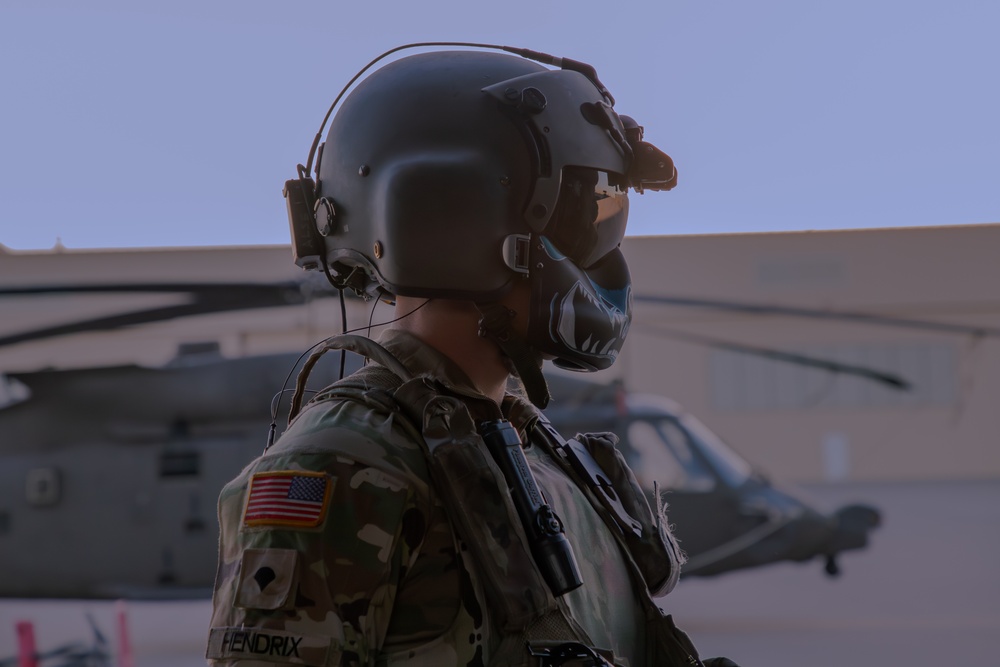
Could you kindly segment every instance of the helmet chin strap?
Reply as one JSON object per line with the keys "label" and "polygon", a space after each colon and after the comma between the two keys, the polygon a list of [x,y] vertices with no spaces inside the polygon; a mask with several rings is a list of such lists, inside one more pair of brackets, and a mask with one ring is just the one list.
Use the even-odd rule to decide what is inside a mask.
{"label": "helmet chin strap", "polygon": [[479,322],[479,335],[490,339],[496,343],[513,364],[514,370],[523,384],[529,400],[538,408],[543,409],[549,404],[550,396],[546,381],[541,369],[540,357],[527,343],[522,337],[518,336],[511,325],[516,313],[499,302],[475,303],[482,316]]}

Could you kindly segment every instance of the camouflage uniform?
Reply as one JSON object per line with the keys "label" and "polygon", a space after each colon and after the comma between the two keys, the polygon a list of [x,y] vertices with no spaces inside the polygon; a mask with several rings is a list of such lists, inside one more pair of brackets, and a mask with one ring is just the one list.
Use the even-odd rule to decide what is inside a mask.
{"label": "camouflage uniform", "polygon": [[[502,632],[495,614],[496,601],[488,601],[479,567],[456,533],[441,493],[432,480],[424,450],[398,412],[350,400],[324,399],[322,393],[299,414],[276,444],[225,487],[219,499],[220,551],[208,655],[218,665],[306,664],[311,665],[485,665],[496,659]],[[564,523],[584,579],[583,586],[555,600],[590,645],[612,651],[618,664],[647,665],[646,611],[626,560],[612,533],[575,482],[537,446],[525,451],[540,489]],[[476,391],[462,371],[447,358],[404,331],[389,330],[380,341],[412,374],[428,376],[466,405],[474,419],[489,418],[498,407]],[[520,399],[508,396],[505,415],[520,429],[535,409]],[[268,487],[279,487],[281,499],[268,506]]]}

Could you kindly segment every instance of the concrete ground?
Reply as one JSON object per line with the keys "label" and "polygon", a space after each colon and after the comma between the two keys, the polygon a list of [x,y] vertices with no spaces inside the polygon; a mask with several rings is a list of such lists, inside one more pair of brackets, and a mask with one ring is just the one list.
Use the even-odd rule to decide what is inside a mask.
{"label": "concrete ground", "polygon": [[717,578],[684,580],[673,595],[677,624],[689,630],[703,656],[727,655],[746,667],[858,667],[896,665],[911,667],[1000,665],[1000,481],[979,482],[866,484],[811,487],[808,491],[819,507],[829,509],[851,501],[869,501],[881,509],[884,521],[868,550],[846,555],[841,560],[842,575],[836,580],[825,577],[819,561],[803,564],[783,564],[728,574]]}
{"label": "concrete ground", "polygon": [[[936,667],[1000,665],[1000,484],[1000,480],[976,482],[927,482],[812,486],[806,491],[822,510],[853,501],[871,502],[882,510],[884,521],[868,550],[842,557],[842,577],[832,580],[823,575],[821,563],[782,564],[705,579],[685,579],[671,595],[675,620],[692,635],[703,656],[727,655],[745,667],[860,667],[877,666]],[[201,664],[210,608],[206,600],[158,603],[129,602],[125,607],[137,667],[166,667]],[[71,641],[90,639],[86,616],[89,612],[114,645],[116,634],[116,603],[106,602],[0,600],[0,660],[16,654],[15,622],[33,620],[40,651]]]}

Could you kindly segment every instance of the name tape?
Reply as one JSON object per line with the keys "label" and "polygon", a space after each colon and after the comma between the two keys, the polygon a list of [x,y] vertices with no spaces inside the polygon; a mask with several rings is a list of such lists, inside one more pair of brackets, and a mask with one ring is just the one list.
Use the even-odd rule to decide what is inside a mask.
{"label": "name tape", "polygon": [[206,657],[214,660],[240,658],[250,658],[263,661],[290,664],[313,665],[326,665],[330,642],[329,638],[250,628],[226,627],[211,628]]}

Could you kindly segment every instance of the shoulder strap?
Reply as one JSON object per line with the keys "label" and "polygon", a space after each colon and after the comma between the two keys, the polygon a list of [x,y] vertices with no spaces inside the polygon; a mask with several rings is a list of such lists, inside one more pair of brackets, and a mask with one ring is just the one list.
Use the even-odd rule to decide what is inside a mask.
{"label": "shoulder strap", "polygon": [[683,557],[678,546],[666,526],[662,511],[652,512],[645,495],[617,447],[618,438],[614,433],[578,434],[568,441],[556,431],[542,412],[523,401],[511,400],[507,408],[513,418],[520,422],[530,442],[539,445],[585,493],[593,506],[624,549],[633,559],[640,579],[653,595],[665,595],[676,585]]}
{"label": "shoulder strap", "polygon": [[[389,371],[397,379],[393,382],[386,376],[380,378],[390,386],[394,387],[411,377],[409,371],[386,349],[371,339],[362,336],[347,334],[329,337],[319,349],[311,355],[303,366],[297,378],[295,391],[291,403],[288,420],[289,424],[297,416],[300,410],[305,389],[305,384],[309,374],[314,366],[325,353],[334,350],[348,350],[377,361]],[[352,384],[350,378],[346,378],[345,386]],[[327,394],[325,389],[320,395]]]}
{"label": "shoulder strap", "polygon": [[579,486],[590,493],[591,502],[627,554],[626,560],[638,582],[646,584],[646,590],[638,590],[637,595],[645,610],[648,621],[649,658],[657,665],[703,665],[693,644],[685,633],[678,628],[662,605],[663,597],[676,585],[683,560],[678,545],[664,524],[663,514],[659,511],[653,516],[641,488],[616,448],[617,436],[611,433],[578,435],[570,441],[564,440],[549,424],[544,415],[538,414],[538,419],[531,427],[541,443]]}
{"label": "shoulder strap", "polygon": [[420,432],[417,436],[424,444],[432,477],[443,498],[451,522],[478,566],[492,614],[503,635],[488,664],[508,667],[538,665],[530,646],[552,642],[562,645],[569,640],[593,645],[592,640],[570,613],[564,602],[555,598],[531,554],[530,545],[507,488],[506,480],[477,431],[467,406],[458,398],[441,393],[430,378],[416,378],[401,385],[393,397]]}
{"label": "shoulder strap", "polygon": [[679,547],[664,523],[662,512],[652,512],[644,493],[616,446],[618,439],[614,433],[580,434],[567,441],[542,417],[537,423],[534,429],[554,452],[554,457],[581,482],[591,489],[607,517],[605,521],[613,523],[612,529],[632,556],[639,571],[651,594],[664,595],[672,590],[679,579],[680,567],[683,561]]}
{"label": "shoulder strap", "polygon": [[326,387],[310,399],[310,403],[322,401],[334,398],[340,398],[360,400],[367,404],[375,403],[382,406],[384,412],[398,412],[399,410],[393,398],[394,391],[400,386],[402,382],[398,375],[379,364],[369,364],[348,376]]}
{"label": "shoulder strap", "polygon": [[464,403],[455,397],[442,394],[430,379],[418,378],[402,384],[393,396],[410,421],[420,432],[432,475],[458,533],[483,571],[483,580],[505,630],[522,630],[534,620],[558,606],[530,554],[530,547],[512,502],[502,473],[488,452]]}

